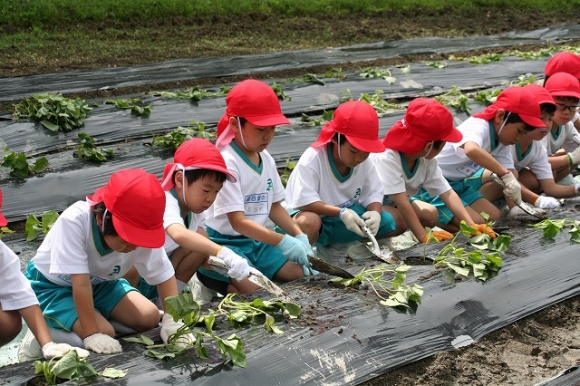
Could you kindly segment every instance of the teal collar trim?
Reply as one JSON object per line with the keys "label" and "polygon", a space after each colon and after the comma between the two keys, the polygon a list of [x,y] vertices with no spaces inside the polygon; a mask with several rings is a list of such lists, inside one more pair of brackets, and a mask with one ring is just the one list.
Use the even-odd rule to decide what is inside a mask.
{"label": "teal collar trim", "polygon": [[334,176],[338,181],[342,183],[346,181],[352,176],[354,168],[350,168],[348,174],[345,176],[341,175],[334,161],[332,154],[332,148],[333,144],[331,141],[327,146],[327,156],[330,167]]}
{"label": "teal collar trim", "polygon": [[[192,214],[191,212],[188,212],[186,216],[184,217],[183,218],[186,229],[189,229],[189,226],[191,222],[191,218]],[[178,201],[178,205],[179,207],[179,202],[175,188],[174,186],[170,191],[171,195]]]}
{"label": "teal collar trim", "polygon": [[532,142],[526,151],[522,154],[521,151],[521,147],[519,142],[516,142],[515,146],[517,158],[518,161],[522,161],[531,151],[534,143]]}
{"label": "teal collar trim", "polygon": [[102,256],[104,256],[114,252],[114,250],[109,248],[106,248],[103,243],[101,239],[101,235],[97,224],[96,218],[97,217],[91,214],[92,219],[91,224],[91,231],[93,239],[94,244],[98,253]]}
{"label": "teal collar trim", "polygon": [[554,140],[558,139],[558,138],[560,135],[562,130],[562,126],[560,125],[558,125],[558,127],[556,131],[554,133],[554,130],[550,130],[550,134],[551,134]]}
{"label": "teal collar trim", "polygon": [[233,140],[230,144],[231,146],[234,150],[242,159],[246,164],[259,174],[261,175],[262,173],[263,167],[263,163],[261,157],[261,156],[258,152],[259,160],[260,158],[259,166],[256,166],[238,146]]}
{"label": "teal collar trim", "polygon": [[490,152],[493,152],[497,147],[499,143],[499,139],[497,138],[495,133],[494,126],[491,120],[489,122],[490,148]]}
{"label": "teal collar trim", "polygon": [[416,173],[420,163],[420,159],[417,159],[413,167],[413,170],[409,170],[405,157],[405,153],[399,152],[400,157],[402,166],[404,171],[407,178],[408,179],[412,178],[415,174]]}

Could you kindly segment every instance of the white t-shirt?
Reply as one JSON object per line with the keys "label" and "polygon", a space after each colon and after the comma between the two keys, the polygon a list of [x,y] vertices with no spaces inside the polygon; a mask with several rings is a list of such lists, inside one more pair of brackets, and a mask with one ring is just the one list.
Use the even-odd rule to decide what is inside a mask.
{"label": "white t-shirt", "polygon": [[286,201],[289,208],[298,208],[319,201],[338,207],[349,207],[355,204],[365,207],[374,202],[382,202],[382,188],[378,183],[378,176],[373,163],[370,157],[351,170],[347,176],[340,175],[332,158],[331,144],[314,148],[310,147],[303,153],[289,178],[286,189]]}
{"label": "white t-shirt", "polygon": [[573,122],[569,122],[564,125],[558,127],[556,134],[552,129],[548,133],[541,141],[542,144],[546,149],[548,156],[555,154],[559,149],[563,149],[567,152],[570,152],[576,149],[578,146],[573,139],[574,134],[578,132],[577,131],[574,126]]}
{"label": "white t-shirt", "polygon": [[118,279],[125,275],[134,264],[140,275],[151,285],[156,285],[164,282],[174,276],[174,270],[163,248],[136,248],[133,252],[123,253],[104,248],[94,215],[88,202],[84,201],[78,201],[66,209],[57,220],[41,244],[32,260],[36,268],[50,281],[61,286],[72,286],[70,275],[75,274],[89,274],[92,285],[107,281]]}
{"label": "white t-shirt", "polygon": [[456,128],[463,134],[463,138],[460,142],[454,143],[447,142],[442,150],[436,157],[440,168],[444,177],[450,181],[460,181],[471,176],[482,167],[466,157],[464,149],[459,147],[467,142],[474,142],[489,153],[501,164],[508,169],[513,169],[514,167],[511,150],[511,146],[504,146],[496,140],[496,135],[493,126],[486,120],[478,118],[470,117]]}
{"label": "white t-shirt", "polygon": [[[189,212],[185,220],[181,215],[181,212],[178,200],[174,194],[176,190],[172,189],[169,191],[165,191],[166,201],[166,206],[163,219],[164,223],[163,225],[166,230],[171,225],[176,224],[180,224],[190,230],[197,232],[198,228],[205,226],[205,213],[196,214]],[[164,248],[167,254],[171,255],[179,246],[166,232]]]}
{"label": "white t-shirt", "polygon": [[450,185],[443,176],[436,159],[418,158],[413,171],[409,169],[404,159],[404,154],[392,149],[388,149],[381,153],[374,153],[370,156],[378,173],[382,186],[384,195],[391,195],[406,192],[409,197],[415,195],[422,185],[426,189],[431,197],[442,194],[451,189]]}
{"label": "white t-shirt", "polygon": [[37,299],[32,289],[29,281],[22,273],[19,259],[17,255],[8,247],[4,243],[0,241],[0,263],[2,268],[0,271],[0,303],[2,310],[7,311],[17,310],[34,305],[39,304]]}
{"label": "white t-shirt", "polygon": [[553,179],[553,175],[550,163],[549,164],[546,150],[539,141],[533,141],[525,154],[522,154],[518,143],[512,146],[512,154],[516,170],[520,172],[525,168],[529,168],[534,174],[538,180]]}
{"label": "white t-shirt", "polygon": [[240,234],[233,229],[227,217],[228,212],[244,212],[245,216],[264,227],[268,221],[271,208],[273,203],[282,201],[284,197],[284,189],[273,158],[265,149],[259,153],[261,161],[259,166],[254,165],[233,141],[221,151],[228,169],[237,179],[236,183],[226,180],[215,201],[208,211],[206,225],[220,233],[226,235],[236,236]]}

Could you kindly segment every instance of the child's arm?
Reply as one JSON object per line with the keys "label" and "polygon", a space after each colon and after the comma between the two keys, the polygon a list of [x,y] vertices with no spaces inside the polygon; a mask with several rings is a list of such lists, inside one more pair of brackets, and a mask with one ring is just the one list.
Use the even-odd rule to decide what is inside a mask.
{"label": "child's arm", "polygon": [[227,214],[228,219],[233,229],[237,232],[249,238],[268,244],[275,246],[282,240],[283,236],[282,234],[277,233],[262,226],[245,216],[244,212],[239,211],[235,212],[231,212]]}
{"label": "child's arm", "polygon": [[419,241],[424,243],[426,240],[427,233],[421,222],[412,206],[407,193],[403,192],[404,193],[392,194],[390,195],[397,207],[402,216],[405,220],[408,227],[415,236]]}
{"label": "child's arm", "polygon": [[454,190],[451,189],[440,195],[441,200],[444,202],[447,207],[455,216],[459,221],[465,221],[468,226],[471,226],[475,224],[472,218],[463,204],[460,198]]}
{"label": "child's arm", "polygon": [[192,230],[186,228],[180,224],[173,224],[166,228],[166,232],[176,244],[190,251],[198,252],[208,256],[211,255],[215,257],[221,247],[217,244],[206,237]]}
{"label": "child's arm", "polygon": [[[543,179],[539,180],[541,187],[545,194],[554,197],[573,197],[580,194],[580,184],[576,184],[572,186],[567,186],[559,185],[555,183],[554,179]],[[522,185],[522,195],[524,198],[524,188]],[[530,192],[536,196],[538,195],[530,191]],[[527,202],[532,202],[531,200]],[[537,200],[537,197],[534,198]]]}
{"label": "child's arm", "polygon": [[269,215],[269,217],[276,225],[287,233],[293,236],[296,236],[303,233],[300,229],[296,222],[292,219],[288,213],[281,204],[280,202],[273,202]]}
{"label": "child's arm", "polygon": [[463,146],[464,151],[467,157],[480,166],[491,171],[499,176],[505,175],[509,170],[494,158],[490,153],[483,149],[475,142],[467,141]]}
{"label": "child's arm", "polygon": [[297,208],[302,211],[308,211],[322,215],[332,217],[338,217],[340,213],[341,208],[331,205],[321,201],[317,201],[310,204]]}
{"label": "child's arm", "polygon": [[18,311],[36,338],[41,348],[42,347],[52,340],[45,320],[41,310],[38,305],[31,305],[33,306],[26,307],[19,310]]}
{"label": "child's arm", "polygon": [[73,299],[78,316],[78,320],[82,331],[82,339],[99,332],[95,313],[93,296],[92,291],[92,285],[88,274],[76,274],[71,275]]}
{"label": "child's arm", "polygon": [[[177,282],[174,275],[172,277],[156,286],[160,297],[163,301],[163,306],[165,313],[162,318],[161,325],[160,336],[165,344],[168,344],[171,337],[173,335],[178,331],[178,329],[184,325],[181,320],[175,321],[171,315],[167,311],[167,307],[165,301],[167,297],[178,295]],[[179,335],[179,338],[175,339],[173,343],[182,348],[191,348],[195,343],[195,336],[191,333]]]}

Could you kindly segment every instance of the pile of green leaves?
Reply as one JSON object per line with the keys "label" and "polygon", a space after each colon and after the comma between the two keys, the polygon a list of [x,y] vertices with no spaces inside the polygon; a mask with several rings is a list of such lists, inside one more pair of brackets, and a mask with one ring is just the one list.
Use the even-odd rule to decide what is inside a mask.
{"label": "pile of green leaves", "polygon": [[469,98],[459,90],[456,86],[452,86],[452,89],[446,93],[435,96],[435,100],[446,106],[452,107],[456,109],[464,111],[471,116],[471,110],[468,105]]}
{"label": "pile of green leaves", "polygon": [[153,107],[152,105],[142,106],[143,102],[138,98],[133,98],[129,99],[124,99],[108,100],[104,103],[111,104],[115,105],[118,109],[131,109],[132,113],[138,116],[146,116],[146,117],[150,116]]}
{"label": "pile of green leaves", "polygon": [[104,162],[108,159],[114,157],[114,151],[111,149],[103,149],[99,150],[96,145],[97,140],[93,137],[86,133],[82,132],[78,134],[79,141],[76,146],[77,154],[78,158],[80,159],[84,158],[93,161],[100,162]]}
{"label": "pile of green leaves", "polygon": [[164,91],[158,92],[158,91],[149,93],[158,96],[171,98],[188,99],[193,102],[197,102],[203,100],[201,99],[216,97],[223,97],[229,92],[229,88],[225,87],[220,88],[220,91],[214,92],[203,89],[199,86],[195,86],[185,91],[170,92]]}
{"label": "pile of green leaves", "polygon": [[382,78],[389,84],[393,84],[396,80],[396,78],[392,76],[390,70],[386,69],[368,67],[360,70],[359,75],[364,78]]}
{"label": "pile of green leaves", "polygon": [[35,374],[43,375],[48,385],[55,385],[65,380],[88,381],[95,378],[99,375],[108,378],[115,379],[122,378],[126,375],[127,371],[110,368],[106,368],[102,373],[98,373],[85,359],[78,357],[76,350],[70,350],[62,358],[54,358],[49,361],[42,361],[38,360],[34,362],[35,370]]}
{"label": "pile of green leaves", "polygon": [[40,220],[33,214],[29,214],[26,221],[25,225],[25,229],[27,236],[26,241],[32,241],[36,239],[41,234],[47,234],[57,220],[59,216],[57,212],[53,210],[49,210],[44,212],[41,216]]}
{"label": "pile of green leaves", "polygon": [[424,61],[423,63],[428,66],[435,68],[439,68],[439,69],[447,67],[447,63],[443,61],[444,62],[438,61]]}
{"label": "pile of green leaves", "polygon": [[64,97],[59,93],[55,94],[47,93],[45,94],[37,94],[22,101],[14,106],[13,116],[16,120],[22,117],[30,117],[40,122],[43,126],[52,131],[61,131],[68,132],[75,128],[82,126],[87,115],[92,110],[84,101],[79,98],[73,99]]}
{"label": "pile of green leaves", "polygon": [[264,327],[267,331],[278,334],[284,333],[275,325],[275,319],[273,315],[280,312],[290,319],[295,319],[301,315],[301,309],[299,305],[290,302],[286,302],[276,298],[265,301],[261,299],[257,298],[249,302],[237,300],[238,295],[234,294],[228,294],[219,304],[217,312],[222,314],[226,314],[229,322],[235,327],[248,324],[253,321],[256,317],[265,317]]}
{"label": "pile of green leaves", "polygon": [[273,82],[271,86],[272,89],[275,93],[278,99],[282,101],[284,100],[291,101],[292,99],[289,95],[284,92],[281,85],[280,85],[275,82]]}
{"label": "pile of green leaves", "polygon": [[380,304],[389,307],[400,309],[416,308],[420,303],[423,292],[423,287],[417,284],[409,285],[405,283],[407,276],[407,271],[412,267],[408,265],[394,265],[384,264],[378,266],[360,271],[354,278],[348,279],[339,278],[331,281],[335,284],[351,287],[355,287],[363,283],[368,283],[380,300]]}
{"label": "pile of green leaves", "polygon": [[519,76],[517,81],[514,81],[510,82],[511,87],[512,86],[524,86],[530,84],[534,84],[536,83],[536,79],[534,75],[532,74],[525,74]]}
{"label": "pile of green leaves", "polygon": [[548,219],[544,220],[530,226],[543,230],[543,236],[546,238],[551,239],[555,238],[558,233],[562,231],[566,228],[569,228],[570,241],[580,243],[580,221],[570,218],[566,218],[562,219]]}
{"label": "pile of green leaves", "polygon": [[[383,99],[382,95],[384,90],[375,90],[375,93],[372,95],[365,93],[361,94],[358,100],[365,102],[369,104],[374,108],[377,113],[377,115],[381,116],[387,113],[392,110],[403,110],[407,108],[397,104],[390,103]],[[340,93],[348,95],[341,98],[341,102],[350,101],[354,99],[348,89]]]}
{"label": "pile of green leaves", "polygon": [[185,141],[194,137],[203,138],[209,140],[215,138],[215,132],[210,132],[205,130],[205,125],[203,122],[199,122],[195,120],[190,120],[190,126],[184,127],[180,126],[165,135],[159,136],[155,136],[152,141],[152,146],[159,147],[171,148],[175,150]]}
{"label": "pile of green leaves", "polygon": [[324,110],[322,116],[316,117],[312,117],[302,113],[301,120],[301,122],[307,122],[307,125],[311,127],[321,126],[332,119],[333,118],[334,110]]}
{"label": "pile of green leaves", "polygon": [[474,98],[475,101],[480,102],[488,106],[494,103],[497,98],[497,97],[502,91],[502,89],[499,89],[495,90],[488,90],[477,93]]}
{"label": "pile of green leaves", "polygon": [[0,165],[11,169],[9,174],[13,177],[20,179],[26,179],[28,176],[40,173],[46,170],[49,164],[47,157],[41,157],[32,163],[29,163],[25,154],[20,152],[13,151],[9,153],[9,149],[4,149],[7,153]]}

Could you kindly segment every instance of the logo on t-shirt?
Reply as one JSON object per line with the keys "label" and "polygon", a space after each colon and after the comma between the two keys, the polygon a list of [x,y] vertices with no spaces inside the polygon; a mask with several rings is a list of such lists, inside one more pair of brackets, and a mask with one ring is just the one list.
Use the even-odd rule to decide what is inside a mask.
{"label": "logo on t-shirt", "polygon": [[273,182],[271,178],[268,178],[267,182],[267,186],[266,191],[268,191],[273,190],[274,186],[273,188]]}
{"label": "logo on t-shirt", "polygon": [[361,188],[359,188],[361,187],[357,188],[355,194],[353,198],[353,200],[356,200],[359,196],[360,198],[361,192]]}
{"label": "logo on t-shirt", "polygon": [[120,270],[120,265],[115,265],[112,271],[109,275],[110,276],[115,276],[119,274]]}

